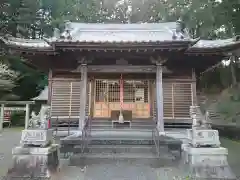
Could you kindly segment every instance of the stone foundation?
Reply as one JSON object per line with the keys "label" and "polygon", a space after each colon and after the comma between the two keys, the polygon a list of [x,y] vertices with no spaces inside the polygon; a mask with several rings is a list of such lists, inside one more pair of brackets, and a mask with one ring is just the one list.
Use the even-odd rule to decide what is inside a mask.
{"label": "stone foundation", "polygon": [[227,149],[222,147],[218,148],[197,148],[189,147],[187,150],[187,163],[191,163],[190,164],[195,166],[204,165],[210,165],[214,166],[219,165],[217,166],[223,165],[227,165],[227,157],[228,153]]}
{"label": "stone foundation", "polygon": [[210,180],[216,180],[214,179],[221,180],[237,180],[236,176],[235,176],[231,170],[231,168],[227,165],[225,166],[196,166],[190,167],[191,169],[193,179]]}
{"label": "stone foundation", "polygon": [[191,174],[194,178],[207,179],[218,179],[235,180],[236,178],[234,174],[228,164],[227,157],[228,153],[227,149],[222,147],[216,148],[205,148],[199,147],[201,148],[195,148],[190,145],[186,144],[182,146],[183,151],[184,163],[188,165],[189,165],[190,170]]}
{"label": "stone foundation", "polygon": [[52,174],[58,171],[59,171],[59,147],[57,144],[53,144],[48,147],[44,148],[34,147],[16,147],[12,150],[13,158],[13,165],[9,170],[7,176],[9,179],[13,179],[17,177],[26,178],[50,178]]}

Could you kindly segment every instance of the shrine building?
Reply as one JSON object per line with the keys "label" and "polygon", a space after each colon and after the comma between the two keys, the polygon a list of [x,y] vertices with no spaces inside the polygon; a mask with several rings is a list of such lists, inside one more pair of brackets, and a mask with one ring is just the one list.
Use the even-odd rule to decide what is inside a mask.
{"label": "shrine building", "polygon": [[240,42],[238,37],[234,37],[230,39],[218,40],[212,40],[192,39],[184,27],[181,22],[177,22],[134,24],[87,24],[83,23],[67,22],[64,31],[60,33],[57,28],[54,32],[54,36],[50,38],[38,39],[23,39],[9,36],[1,37],[1,41],[5,44],[9,52],[19,55],[27,59],[27,63],[48,74],[49,81],[48,88],[48,103],[51,108],[51,118],[52,122],[67,123],[72,126],[78,126],[81,131],[87,118],[95,122],[105,120],[109,121],[118,120],[121,113],[124,121],[143,123],[155,121],[160,132],[164,132],[164,124],[191,124],[192,122],[189,113],[190,106],[197,104],[196,85],[196,78],[207,69],[219,63],[225,58],[232,56],[236,50],[240,48]]}

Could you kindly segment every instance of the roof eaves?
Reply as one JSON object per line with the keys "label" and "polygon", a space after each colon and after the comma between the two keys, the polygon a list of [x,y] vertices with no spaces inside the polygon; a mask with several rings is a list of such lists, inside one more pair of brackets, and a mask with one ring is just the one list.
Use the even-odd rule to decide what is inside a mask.
{"label": "roof eaves", "polygon": [[187,52],[209,52],[214,51],[219,52],[229,50],[233,50],[239,48],[240,48],[240,41],[235,37],[233,38],[222,40],[200,40],[194,44],[194,45],[189,48],[188,48]]}
{"label": "roof eaves", "polygon": [[7,36],[3,37],[0,36],[0,40],[8,46],[20,48],[39,49],[37,50],[51,50],[53,49],[51,45],[47,44],[49,43],[42,39],[37,40],[33,39],[26,39],[16,38],[11,36]]}
{"label": "roof eaves", "polygon": [[187,42],[192,43],[192,40],[187,39],[175,40],[144,40],[140,41],[136,40],[133,41],[129,40],[106,40],[102,41],[96,40],[89,40],[91,41],[85,40],[77,40],[61,39],[57,39],[59,40],[55,41],[56,44],[61,43],[65,43],[84,44],[88,44],[86,43],[93,44],[148,44],[155,43],[153,44],[170,43],[185,43]]}

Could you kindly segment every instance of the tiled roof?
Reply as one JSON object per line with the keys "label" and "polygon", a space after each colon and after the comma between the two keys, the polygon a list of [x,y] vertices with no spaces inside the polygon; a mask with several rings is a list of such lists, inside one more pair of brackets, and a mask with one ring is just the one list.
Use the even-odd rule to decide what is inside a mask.
{"label": "tiled roof", "polygon": [[189,36],[181,34],[182,38],[173,39],[174,34],[176,34],[176,22],[169,22],[167,23],[156,23],[134,24],[95,24],[73,23],[69,23],[67,28],[69,32],[64,31],[61,35],[62,38],[57,39],[57,41],[68,42],[83,42],[104,43],[125,43],[132,42],[137,43],[152,42],[179,41],[190,40]]}
{"label": "tiled roof", "polygon": [[53,47],[46,42],[46,41],[39,39],[25,39],[17,38],[9,36],[10,37],[0,37],[0,41],[1,39],[6,45],[13,46],[23,47],[30,48],[39,48],[50,49]]}
{"label": "tiled roof", "polygon": [[[4,42],[7,46],[14,46],[20,48],[26,48],[40,51],[53,51],[55,45],[57,46],[59,42],[73,43],[73,47],[75,43],[96,43],[100,45],[103,43],[112,43],[110,44],[119,43],[154,43],[161,44],[165,45],[165,42],[169,43],[169,49],[175,42],[178,44],[182,42],[187,42],[183,45],[192,45],[186,52],[192,52],[202,50],[214,49],[218,48],[220,49],[226,47],[236,48],[235,44],[240,44],[239,38],[234,38],[222,40],[202,40],[196,41],[196,39],[191,39],[189,35],[185,29],[181,32],[177,32],[177,23],[173,22],[159,23],[117,24],[81,23],[71,22],[67,22],[64,32],[60,34],[59,30],[55,31],[55,35],[51,38],[47,39],[43,39],[37,40],[16,38],[7,36],[5,37],[0,37],[0,40]],[[65,45],[61,44],[61,47]]]}
{"label": "tiled roof", "polygon": [[230,46],[237,44],[240,44],[240,41],[237,41],[236,38],[229,38],[231,39],[217,40],[200,40],[189,49],[204,49],[208,48],[206,49],[218,48]]}

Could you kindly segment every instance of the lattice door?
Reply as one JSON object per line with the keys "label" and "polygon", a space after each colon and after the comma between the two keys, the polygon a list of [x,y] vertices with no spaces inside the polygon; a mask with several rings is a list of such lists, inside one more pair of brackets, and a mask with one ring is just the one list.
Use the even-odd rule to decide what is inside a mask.
{"label": "lattice door", "polygon": [[[132,118],[149,118],[150,116],[149,99],[149,81],[124,80],[123,87],[123,110],[127,110],[132,112]],[[120,84],[119,80],[104,80],[98,79],[96,80],[95,81],[95,98],[94,113],[94,117],[105,117],[110,118],[111,116],[111,111],[119,111],[121,107],[120,106]]]}
{"label": "lattice door", "polygon": [[124,83],[124,105],[126,109],[132,109],[132,114],[133,118],[149,118],[150,116],[149,94],[149,81],[147,80],[125,80]]}
{"label": "lattice door", "polygon": [[[95,84],[94,107],[94,117],[105,117],[109,118],[110,116],[110,106],[114,106],[115,104],[119,104],[120,100],[120,90],[119,81],[117,80],[105,80],[97,79],[95,80]],[[114,107],[117,108],[119,111],[119,107]]]}

